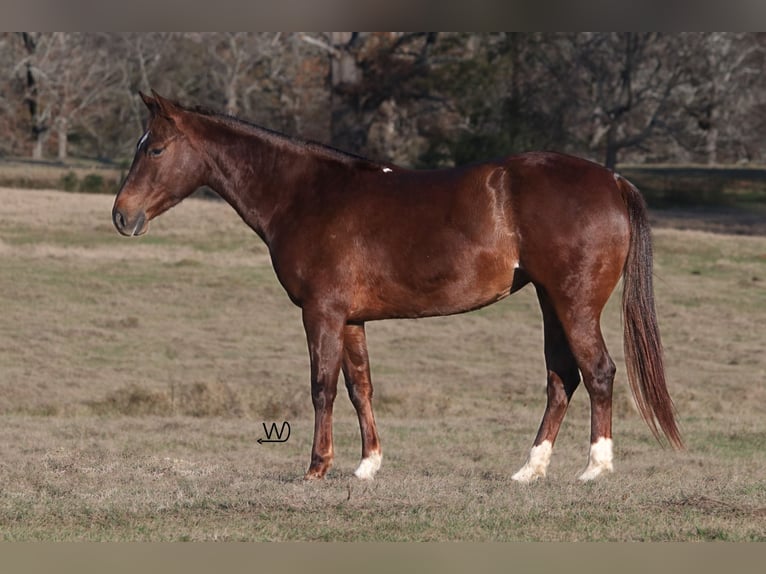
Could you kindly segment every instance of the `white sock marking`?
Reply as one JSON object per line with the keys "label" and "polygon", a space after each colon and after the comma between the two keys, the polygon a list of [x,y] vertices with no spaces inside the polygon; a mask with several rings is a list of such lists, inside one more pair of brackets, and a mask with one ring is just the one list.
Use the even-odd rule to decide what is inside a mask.
{"label": "white sock marking", "polygon": [[546,439],[540,444],[531,448],[526,464],[516,473],[512,477],[512,479],[519,482],[528,483],[533,481],[540,477],[545,477],[552,453],[552,443]]}
{"label": "white sock marking", "polygon": [[591,444],[589,455],[589,463],[587,469],[578,477],[582,481],[589,481],[595,479],[603,473],[613,471],[613,444],[611,438],[600,437],[595,443]]}
{"label": "white sock marking", "polygon": [[392,172],[392,169],[387,167],[382,168],[382,170],[384,173],[388,173]]}
{"label": "white sock marking", "polygon": [[354,474],[357,478],[365,480],[372,480],[382,464],[382,453],[371,453],[369,456],[363,459]]}

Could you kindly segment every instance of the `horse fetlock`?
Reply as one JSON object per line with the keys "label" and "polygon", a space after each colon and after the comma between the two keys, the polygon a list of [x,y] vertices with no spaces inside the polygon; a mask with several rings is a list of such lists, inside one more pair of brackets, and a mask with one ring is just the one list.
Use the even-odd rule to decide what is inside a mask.
{"label": "horse fetlock", "polygon": [[540,444],[532,447],[526,463],[519,471],[512,476],[513,480],[523,483],[529,483],[546,476],[552,453],[552,443],[546,439]]}
{"label": "horse fetlock", "polygon": [[382,461],[382,453],[378,452],[375,452],[366,457],[363,458],[360,463],[354,474],[358,478],[364,480],[372,480],[379,469],[380,469]]}
{"label": "horse fetlock", "polygon": [[584,472],[579,476],[579,480],[584,481],[590,481],[608,472],[613,472],[613,446],[611,438],[601,437],[591,445],[590,449],[588,466]]}

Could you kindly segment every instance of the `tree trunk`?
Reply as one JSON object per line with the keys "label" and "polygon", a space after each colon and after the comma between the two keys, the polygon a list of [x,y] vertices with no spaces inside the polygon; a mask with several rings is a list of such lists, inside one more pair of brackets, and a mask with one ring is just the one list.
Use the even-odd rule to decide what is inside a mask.
{"label": "tree trunk", "polygon": [[710,126],[712,127],[706,131],[706,138],[705,147],[707,163],[709,165],[715,165],[717,162],[718,130],[715,126]]}
{"label": "tree trunk", "polygon": [[69,121],[65,118],[59,118],[57,122],[58,150],[58,159],[64,162],[67,158],[68,134],[68,127]]}
{"label": "tree trunk", "polygon": [[331,57],[330,81],[331,85],[331,143],[339,148],[350,152],[359,153],[363,151],[367,141],[366,123],[362,119],[362,111],[354,93],[362,79],[362,71],[353,48],[354,35],[350,32],[332,32],[331,37],[332,46],[337,50]]}
{"label": "tree trunk", "polygon": [[332,59],[331,78],[332,87],[336,87],[343,84],[357,84],[361,79],[361,72],[358,65],[355,54],[348,48],[353,38],[353,33],[349,32],[332,32],[331,37],[332,44],[338,51],[337,56]]}
{"label": "tree trunk", "polygon": [[[33,141],[32,155],[32,159],[40,161],[43,157],[43,149],[46,130],[40,117],[38,105],[38,87],[33,65],[31,61],[27,61],[26,66],[26,86],[25,103],[30,117],[31,133]],[[36,54],[37,46],[37,41],[33,33],[23,32],[21,38],[27,53],[30,58]]]}
{"label": "tree trunk", "polygon": [[225,105],[226,113],[233,116],[237,115],[239,111],[236,84],[236,80],[233,76],[227,83],[225,89],[225,95],[226,101]]}
{"label": "tree trunk", "polygon": [[615,170],[619,148],[616,141],[615,134],[616,128],[612,125],[609,129],[607,133],[605,156],[605,165],[608,169]]}
{"label": "tree trunk", "polygon": [[32,153],[32,160],[43,160],[43,154],[45,135],[45,130],[36,130]]}

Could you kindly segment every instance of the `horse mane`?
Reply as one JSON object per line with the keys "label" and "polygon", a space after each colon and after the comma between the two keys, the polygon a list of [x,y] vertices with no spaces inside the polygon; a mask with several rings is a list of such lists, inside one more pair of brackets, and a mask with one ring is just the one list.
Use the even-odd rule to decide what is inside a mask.
{"label": "horse mane", "polygon": [[366,157],[342,150],[323,143],[286,134],[257,124],[233,115],[222,113],[204,106],[198,106],[188,107],[177,103],[177,105],[186,111],[206,117],[223,124],[255,135],[276,145],[290,147],[295,149],[306,150],[326,159],[334,160],[358,168],[381,169],[382,165]]}

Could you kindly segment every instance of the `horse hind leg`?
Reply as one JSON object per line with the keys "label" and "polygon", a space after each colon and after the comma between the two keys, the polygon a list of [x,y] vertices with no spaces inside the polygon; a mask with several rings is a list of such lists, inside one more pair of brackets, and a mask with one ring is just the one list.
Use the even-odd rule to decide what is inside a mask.
{"label": "horse hind leg", "polygon": [[354,475],[361,479],[373,479],[382,462],[382,453],[371,403],[373,392],[371,381],[365,330],[363,325],[347,324],[344,331],[344,346],[342,368],[346,385],[350,399],[357,413],[360,427],[362,443],[362,459]]}
{"label": "horse hind leg", "polygon": [[547,371],[547,402],[542,421],[525,465],[511,478],[516,481],[526,483],[545,477],[550,460],[553,446],[573,394],[580,382],[579,370],[566,338],[563,328],[546,293],[538,286],[537,291],[543,316],[544,332],[545,358]]}
{"label": "horse hind leg", "polygon": [[583,481],[590,481],[613,469],[612,432],[612,399],[614,378],[616,370],[615,365],[608,353],[599,324],[601,306],[581,306],[564,324],[572,350],[582,374],[584,384],[589,394],[591,411],[591,424],[589,457],[586,469],[578,478]]}
{"label": "horse hind leg", "polygon": [[613,471],[612,414],[612,405],[613,385],[616,368],[614,363],[608,353],[600,331],[597,326],[596,332],[591,333],[590,338],[584,339],[577,352],[582,368],[584,383],[590,395],[591,411],[591,440],[588,464],[585,470],[578,478],[582,481],[591,481],[604,473]]}

